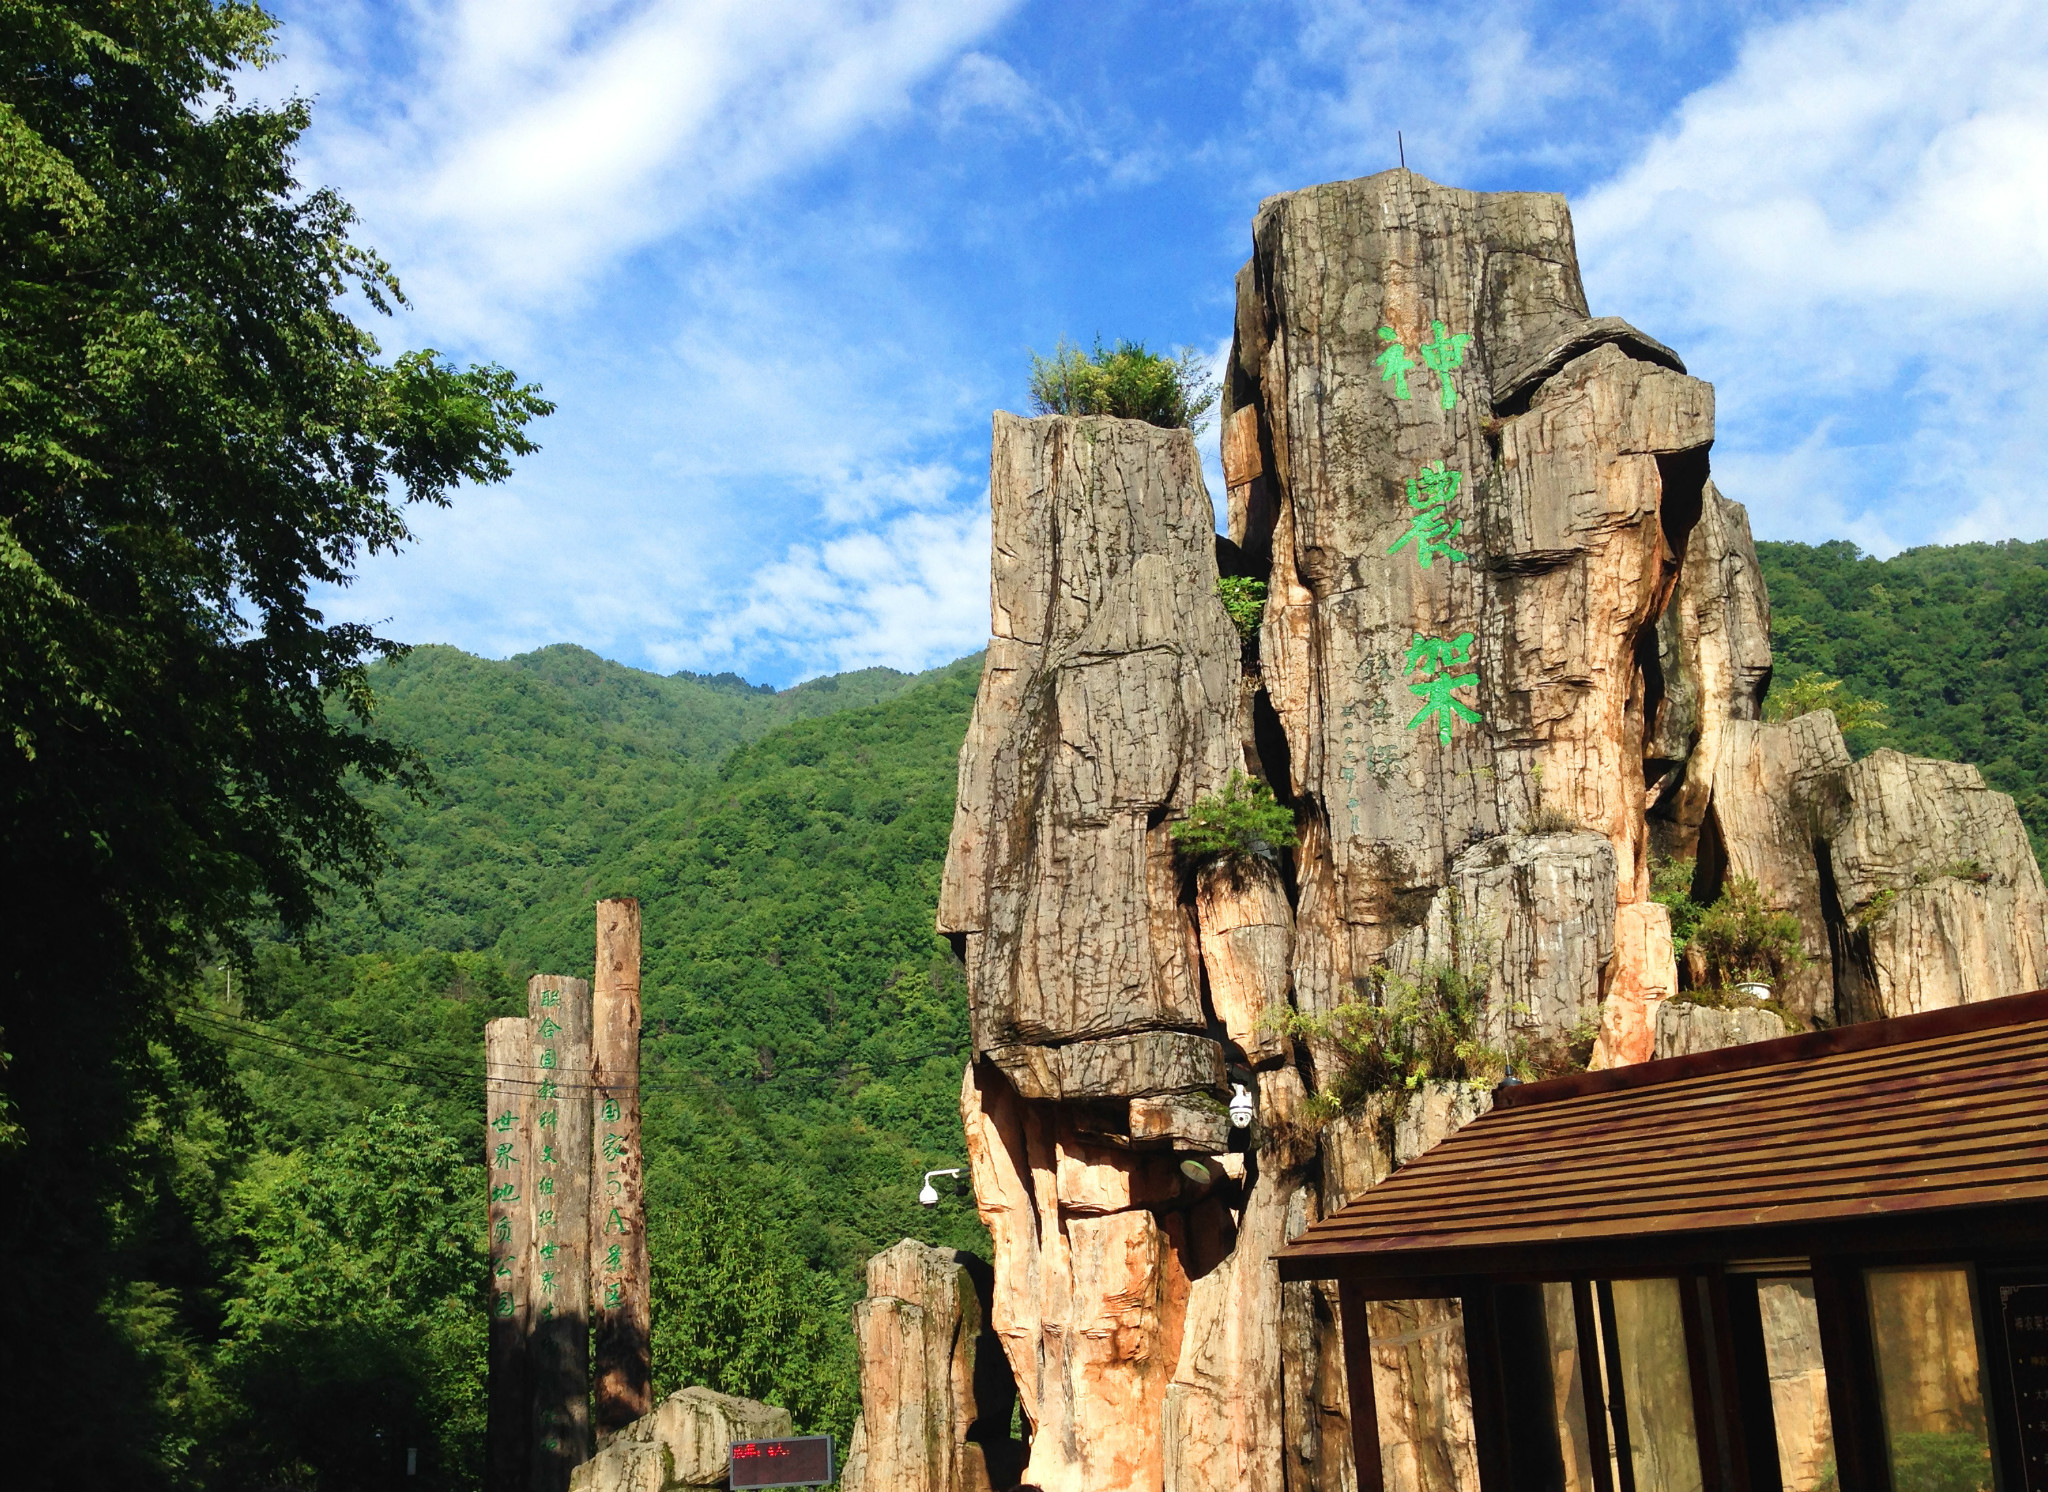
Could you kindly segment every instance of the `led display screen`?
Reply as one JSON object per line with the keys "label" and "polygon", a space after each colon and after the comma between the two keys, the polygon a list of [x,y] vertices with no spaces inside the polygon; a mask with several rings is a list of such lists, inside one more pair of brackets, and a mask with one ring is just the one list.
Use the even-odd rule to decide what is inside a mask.
{"label": "led display screen", "polygon": [[833,1480],[832,1436],[811,1436],[732,1443],[730,1454],[730,1485],[733,1489],[825,1485]]}

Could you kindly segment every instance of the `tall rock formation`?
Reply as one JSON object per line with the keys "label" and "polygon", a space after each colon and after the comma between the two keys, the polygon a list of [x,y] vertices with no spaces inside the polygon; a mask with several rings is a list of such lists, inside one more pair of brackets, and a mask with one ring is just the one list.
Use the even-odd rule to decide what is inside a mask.
{"label": "tall rock formation", "polygon": [[[1677,988],[1666,914],[1650,901],[1642,762],[1657,707],[1656,632],[1702,509],[1713,413],[1712,388],[1686,376],[1676,355],[1617,319],[1590,319],[1579,280],[1568,212],[1555,196],[1462,193],[1400,171],[1269,199],[1254,222],[1255,255],[1241,278],[1225,420],[1255,419],[1267,502],[1245,505],[1239,549],[1271,556],[1261,681],[1287,736],[1289,795],[1304,821],[1294,972],[1296,1002],[1325,1013],[1415,929],[1448,918],[1457,860],[1480,847],[1487,862],[1547,862],[1550,879],[1612,884],[1615,898],[1571,938],[1547,980],[1577,993],[1577,1009],[1520,1013],[1525,1026],[1585,1014],[1607,992],[1606,1060],[1647,1056],[1651,1005]],[[1527,878],[1494,878],[1505,900],[1456,891],[1455,912],[1483,939],[1536,912],[1520,900]]]}
{"label": "tall rock formation", "polygon": [[1008,1370],[981,1360],[997,1348],[984,1338],[986,1265],[974,1256],[905,1239],[867,1262],[866,1297],[856,1309],[854,1325],[860,1351],[863,1410],[853,1432],[839,1484],[843,1492],[988,1492],[992,1486],[1014,1486],[1017,1468],[1007,1433],[1013,1404]]}
{"label": "tall rock formation", "polygon": [[[1656,340],[1586,307],[1565,203],[1553,195],[1468,193],[1395,172],[1270,198],[1257,213],[1221,410],[1229,534],[1219,542],[1191,435],[1108,418],[994,418],[992,643],[967,742],[938,919],[966,966],[975,1048],[961,1096],[976,1199],[995,1246],[991,1316],[1032,1434],[1022,1483],[1051,1492],[1331,1492],[1352,1482],[1342,1346],[1327,1292],[1279,1284],[1268,1256],[1285,1240],[1481,1110],[1487,1096],[1451,1085],[1331,1118],[1326,1094],[1346,1061],[1327,1021],[1346,1004],[1454,972],[1484,999],[1486,1042],[1553,1061],[1591,1041],[1599,1065],[1773,1033],[1776,1019],[1683,1015],[1669,916],[1650,896],[1652,855],[1696,859],[1700,896],[1740,875],[1800,921],[1809,966],[1780,992],[1793,1016],[1819,1021],[2002,993],[2041,976],[2048,904],[2010,803],[1941,764],[1850,760],[1830,716],[1766,725],[1769,608],[1744,512],[1709,482],[1714,393]],[[1371,1351],[1390,1475],[1420,1492],[1463,1485],[1473,1455],[1456,1303],[1375,1306]],[[1240,771],[1268,782],[1299,827],[1291,853],[1193,862],[1175,852],[1172,828]],[[1257,645],[1244,646],[1217,596],[1219,568],[1269,584]],[[1255,1101],[1250,1128],[1230,1130],[1221,1103],[1241,1084]],[[1886,975],[1907,948],[1948,972]]]}

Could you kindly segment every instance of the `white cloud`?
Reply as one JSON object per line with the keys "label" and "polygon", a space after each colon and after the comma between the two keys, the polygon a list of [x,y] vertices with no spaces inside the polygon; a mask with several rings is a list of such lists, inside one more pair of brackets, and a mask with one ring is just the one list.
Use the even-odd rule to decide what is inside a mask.
{"label": "white cloud", "polygon": [[1630,167],[1575,207],[1594,310],[1623,313],[1674,345],[1721,390],[1719,468],[1742,478],[1723,485],[1758,509],[1759,527],[1779,537],[1853,536],[1873,549],[1958,538],[2048,533],[2040,474],[2048,460],[2048,12],[2025,0],[1880,0],[1835,8],[1753,33],[1729,76],[1694,94]]}
{"label": "white cloud", "polygon": [[[312,7],[296,19],[286,44],[307,53],[286,80],[310,84],[323,95],[311,166],[359,206],[371,239],[406,268],[408,288],[430,324],[503,338],[521,314],[574,301],[617,260],[778,177],[817,161],[857,131],[904,110],[910,90],[999,20],[1017,0],[441,0],[403,10],[396,39],[366,24],[363,9]],[[410,55],[412,68],[389,71],[392,51]]]}
{"label": "white cloud", "polygon": [[940,118],[950,129],[978,112],[1040,125],[1062,117],[1059,110],[1011,66],[999,58],[980,52],[971,52],[958,59],[940,97]]}
{"label": "white cloud", "polygon": [[817,545],[793,545],[784,558],[759,572],[737,611],[712,623],[688,648],[654,649],[666,667],[687,666],[690,658],[749,658],[772,646],[811,660],[800,676],[880,665],[913,671],[969,653],[985,644],[988,629],[990,524],[985,495],[970,509],[904,515],[875,531],[848,534]]}
{"label": "white cloud", "polygon": [[[955,449],[962,417],[985,405],[932,350],[944,337],[895,268],[906,226],[883,205],[820,213],[777,186],[891,117],[1015,0],[580,0],[548,4],[367,0],[288,13],[287,68],[262,86],[317,95],[305,179],[336,184],[364,213],[364,236],[396,262],[416,306],[399,339],[475,347],[543,380],[562,410],[538,432],[544,448],[503,488],[463,491],[453,509],[414,513],[417,544],[363,564],[357,584],[324,600],[333,615],[390,620],[391,633],[499,654],[570,640],[634,661],[716,669],[755,662],[772,678],[818,671],[814,657],[922,665],[978,647],[986,620],[959,626],[954,572],[918,569],[980,480]],[[876,544],[902,547],[911,579],[892,582],[876,568]],[[805,591],[805,576],[846,588],[841,598]]]}
{"label": "white cloud", "polygon": [[1246,105],[1258,120],[1259,154],[1252,173],[1263,180],[1278,166],[1307,174],[1284,185],[1371,174],[1398,163],[1397,130],[1404,138],[1408,166],[1438,181],[1470,185],[1474,174],[1501,163],[1588,157],[1612,149],[1612,139],[1629,131],[1642,104],[1640,71],[1627,54],[1645,44],[1672,43],[1635,5],[1542,5],[1536,0],[1437,0],[1433,3],[1388,3],[1384,0],[1298,0],[1300,23],[1292,48],[1268,50],[1252,70]]}

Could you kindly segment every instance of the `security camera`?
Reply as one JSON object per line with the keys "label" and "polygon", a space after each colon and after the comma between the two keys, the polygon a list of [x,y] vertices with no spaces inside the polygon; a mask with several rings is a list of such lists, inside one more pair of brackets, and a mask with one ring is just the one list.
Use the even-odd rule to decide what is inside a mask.
{"label": "security camera", "polygon": [[1233,1085],[1234,1091],[1228,1105],[1228,1112],[1232,1125],[1239,1129],[1250,1128],[1255,1112],[1255,1100],[1247,1087],[1242,1083]]}
{"label": "security camera", "polygon": [[939,1194],[933,1183],[933,1178],[943,1176],[957,1178],[963,1173],[960,1168],[932,1170],[925,1174],[924,1183],[918,1197],[919,1202],[926,1206],[936,1205],[940,1199]]}

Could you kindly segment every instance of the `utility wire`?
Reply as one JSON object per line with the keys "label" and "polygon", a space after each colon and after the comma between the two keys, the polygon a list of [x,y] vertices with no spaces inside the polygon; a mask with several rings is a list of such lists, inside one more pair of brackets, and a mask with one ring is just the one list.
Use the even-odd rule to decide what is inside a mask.
{"label": "utility wire", "polygon": [[[243,1051],[293,1062],[332,1074],[427,1087],[456,1083],[474,1087],[488,1080],[484,1072],[440,1066],[417,1060],[395,1061],[279,1036],[256,1022],[227,1019],[212,1013],[184,1009],[179,1015]],[[681,1083],[641,1082],[640,1092],[686,1092],[707,1087],[740,1092],[753,1091],[787,1077],[811,1076],[823,1086],[861,1069],[873,1071],[961,1055],[967,1047],[955,1044],[880,1062],[851,1062],[832,1073],[796,1067],[785,1068],[762,1079],[735,1082],[692,1073]],[[608,1085],[572,1079],[593,1077],[593,1070],[550,1069],[534,1064],[511,1064],[511,1070],[538,1073],[541,1077],[496,1077],[499,1082],[534,1090],[551,1081],[558,1091],[582,1092],[611,1091]],[[343,1067],[324,1066],[313,1058],[346,1063]]]}

